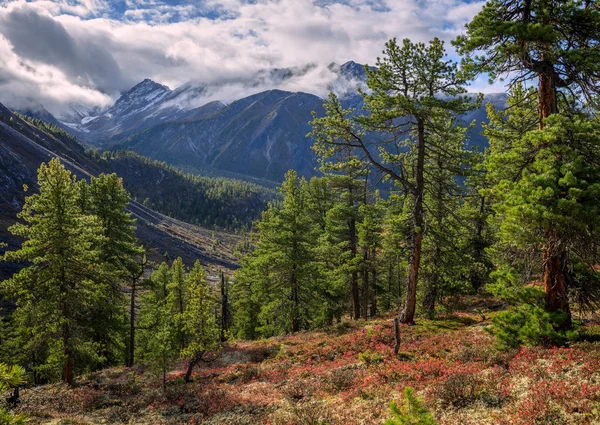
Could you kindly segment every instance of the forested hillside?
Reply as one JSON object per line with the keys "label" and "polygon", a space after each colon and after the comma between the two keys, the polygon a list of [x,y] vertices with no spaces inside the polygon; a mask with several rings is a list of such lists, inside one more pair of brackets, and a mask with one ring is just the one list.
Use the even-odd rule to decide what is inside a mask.
{"label": "forested hillside", "polygon": [[155,210],[167,215],[190,223],[197,224],[210,228],[218,228],[233,231],[242,229],[246,231],[250,229],[252,222],[257,219],[269,203],[279,198],[278,191],[245,181],[219,177],[206,177],[183,172],[162,162],[152,160],[135,153],[126,151],[117,151],[100,154],[92,153],[102,170],[114,172],[123,177],[126,187],[134,199]]}
{"label": "forested hillside", "polygon": [[[126,151],[107,152],[102,155],[93,150],[85,150],[76,142],[76,138],[56,125],[20,114],[16,114],[20,119],[26,121],[33,129],[41,131],[38,140],[53,138],[63,146],[62,150],[53,145],[49,145],[50,150],[73,160],[92,173],[107,172],[114,172],[124,179],[125,186],[134,199],[155,210],[172,217],[211,228],[217,228],[231,230],[247,229],[269,202],[277,198],[277,192],[258,185],[239,180],[215,177],[209,178],[182,172],[159,161],[149,159],[135,153]],[[10,117],[6,115],[9,124],[26,135],[29,129],[17,120],[9,121]]]}

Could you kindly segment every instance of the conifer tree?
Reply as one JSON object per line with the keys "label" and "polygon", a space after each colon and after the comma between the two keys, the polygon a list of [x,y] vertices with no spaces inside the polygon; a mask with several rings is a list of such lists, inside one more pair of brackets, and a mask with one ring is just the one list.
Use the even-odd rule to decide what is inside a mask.
{"label": "conifer tree", "polygon": [[[96,338],[102,349],[107,364],[116,364],[121,358],[122,347],[130,344],[125,343],[129,338],[123,337],[126,333],[126,326],[123,315],[125,308],[125,298],[122,289],[125,285],[130,286],[131,296],[135,298],[136,292],[130,279],[140,274],[140,265],[137,260],[142,254],[143,249],[138,243],[135,233],[135,220],[127,210],[130,198],[123,185],[123,180],[113,173],[91,178],[90,184],[86,191],[85,186],[80,188],[79,199],[80,206],[87,205],[87,211],[97,217],[101,222],[105,238],[100,247],[102,262],[108,267],[111,292],[104,303],[96,305],[94,316],[91,321],[91,326],[96,327]],[[130,308],[129,327],[130,331],[134,328],[135,311],[132,316]],[[133,352],[131,346],[126,357],[130,357]]]}
{"label": "conifer tree", "polygon": [[[600,88],[600,11],[594,1],[512,0],[494,0],[487,2],[482,11],[467,25],[467,34],[458,37],[455,42],[458,52],[463,55],[463,70],[471,77],[480,73],[488,73],[491,80],[508,76],[514,84],[536,79],[538,84],[537,97],[537,124],[539,129],[543,129],[549,116],[560,113],[559,103],[563,100],[563,112],[569,113],[575,102],[583,102],[588,109],[595,107]],[[568,318],[568,282],[572,280],[572,265],[568,264],[570,253],[560,237],[562,230],[553,227],[555,223],[544,223],[543,230],[545,234],[544,253],[544,282],[546,307],[549,312],[562,311]],[[536,154],[525,158],[529,167],[536,159]],[[559,144],[569,144],[570,141],[555,140]],[[567,319],[562,326],[569,327],[571,322]]]}
{"label": "conifer tree", "polygon": [[362,308],[363,318],[373,317],[377,314],[378,308],[377,302],[379,289],[379,269],[380,263],[379,252],[382,246],[382,236],[383,214],[381,202],[377,191],[373,203],[364,203],[358,208],[362,219],[358,226],[358,241],[362,255],[361,271],[362,279]]}
{"label": "conifer tree", "polygon": [[319,279],[318,274],[319,268],[316,260],[314,243],[315,237],[315,224],[306,212],[307,200],[307,182],[303,179],[299,179],[294,171],[290,169],[281,188],[283,199],[280,207],[273,205],[264,213],[257,227],[259,239],[254,250],[244,259],[242,272],[236,275],[236,285],[248,285],[246,279],[253,278],[250,289],[252,298],[260,310],[257,314],[257,331],[265,337],[283,332],[295,332],[308,327],[316,305],[320,302],[318,287]]}
{"label": "conifer tree", "polygon": [[[14,390],[13,397],[18,397],[18,387],[27,382],[25,369],[19,366],[9,366],[0,362],[0,393],[4,393],[10,390]],[[27,417],[22,414],[14,414],[0,406],[0,424],[5,425],[25,425],[28,421]]]}
{"label": "conifer tree", "polygon": [[351,317],[357,321],[361,316],[360,283],[359,279],[360,259],[358,235],[358,224],[360,220],[359,208],[365,199],[364,185],[360,178],[361,170],[357,168],[357,162],[351,158],[345,161],[332,165],[338,173],[328,172],[327,180],[335,196],[335,201],[326,215],[325,228],[322,238],[325,258],[331,267],[327,271],[327,280],[332,291],[339,294],[342,290],[350,295]]}
{"label": "conifer tree", "polygon": [[23,335],[29,337],[21,341],[24,348],[35,361],[34,368],[47,377],[54,377],[62,368],[62,377],[67,384],[73,384],[74,370],[85,370],[86,364],[75,364],[75,358],[84,358],[95,355],[96,348],[90,339],[88,318],[98,304],[104,302],[110,292],[107,276],[102,266],[99,247],[105,242],[101,224],[96,217],[82,213],[77,204],[77,185],[75,177],[63,167],[58,159],[53,159],[47,164],[41,164],[38,173],[39,192],[27,197],[19,216],[23,221],[12,226],[10,230],[13,234],[25,238],[22,247],[15,251],[9,251],[3,256],[4,260],[26,262],[26,266],[12,277],[2,283],[2,291],[18,304],[12,320],[15,326],[23,328]]}
{"label": "conifer tree", "polygon": [[200,262],[196,261],[188,276],[189,286],[187,301],[182,318],[183,330],[185,337],[185,345],[181,351],[181,357],[188,362],[185,377],[185,382],[191,382],[192,370],[200,361],[205,361],[216,353],[220,347],[220,332],[214,312],[217,302],[205,278],[206,273]]}
{"label": "conifer tree", "polygon": [[176,328],[172,309],[168,302],[171,274],[167,263],[163,262],[151,275],[149,287],[141,298],[141,306],[139,314],[139,331],[137,335],[138,341],[136,345],[137,351],[137,357],[148,363],[162,373],[163,390],[166,390],[166,376],[167,370],[177,357],[179,349],[176,337]]}
{"label": "conifer tree", "polygon": [[344,110],[336,96],[332,94],[324,106],[328,116],[314,119],[312,135],[316,141],[317,148],[331,156],[336,153],[344,152],[361,158],[375,170],[395,182],[405,193],[410,195],[412,206],[412,234],[410,244],[410,258],[405,303],[399,319],[403,323],[413,323],[416,309],[417,291],[424,227],[425,206],[424,201],[428,181],[426,156],[429,150],[436,146],[431,135],[435,130],[435,121],[448,119],[449,114],[460,114],[474,107],[473,103],[461,95],[464,91],[464,81],[457,73],[456,64],[446,59],[442,40],[435,39],[428,45],[405,40],[399,46],[395,39],[387,42],[383,58],[378,58],[376,69],[366,68],[370,93],[362,93],[367,114],[363,116],[356,116],[353,110]]}
{"label": "conifer tree", "polygon": [[187,303],[188,305],[189,291],[189,283],[187,279],[182,259],[179,257],[172,262],[170,274],[170,282],[167,287],[168,294],[167,301],[173,317],[173,320],[176,331],[175,337],[180,350],[184,348],[186,344],[186,335],[184,331],[184,314]]}

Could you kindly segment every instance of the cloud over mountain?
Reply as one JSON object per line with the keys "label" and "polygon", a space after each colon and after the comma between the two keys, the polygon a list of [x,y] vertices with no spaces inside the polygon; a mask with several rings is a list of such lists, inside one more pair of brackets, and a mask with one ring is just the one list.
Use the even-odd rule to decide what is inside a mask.
{"label": "cloud over mountain", "polygon": [[[483,2],[464,2],[457,0],[349,0],[341,1],[319,0],[207,0],[201,1],[173,0],[169,1],[149,0],[12,1],[0,0],[0,53],[4,59],[0,64],[0,100],[11,105],[26,101],[43,103],[52,113],[59,114],[68,103],[106,105],[120,93],[147,77],[173,88],[191,80],[224,87],[222,100],[227,101],[252,93],[253,88],[239,83],[264,69],[317,65],[310,72],[286,81],[283,89],[323,94],[335,76],[325,68],[332,62],[343,63],[350,59],[363,63],[374,63],[386,40],[394,37],[425,41],[437,36],[446,40],[453,39],[480,8]],[[266,87],[272,82],[265,79]]]}

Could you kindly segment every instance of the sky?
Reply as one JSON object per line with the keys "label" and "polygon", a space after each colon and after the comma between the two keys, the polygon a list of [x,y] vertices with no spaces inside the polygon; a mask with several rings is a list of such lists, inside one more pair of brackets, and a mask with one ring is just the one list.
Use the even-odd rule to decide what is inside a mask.
{"label": "sky", "polygon": [[[331,62],[342,63],[351,60],[361,63],[374,64],[386,41],[394,37],[424,42],[436,37],[446,40],[449,57],[456,57],[449,42],[462,32],[465,24],[481,9],[484,2],[453,0],[81,0],[0,0],[0,101],[16,109],[39,103],[58,116],[71,104],[107,107],[122,93],[144,79],[149,78],[173,88],[190,81],[214,84],[227,88],[227,83],[248,77],[261,70],[315,64],[316,68],[301,78],[287,83],[285,89],[308,92],[323,96],[332,76],[326,68]],[[232,85],[221,94],[226,102],[249,94],[250,88]],[[469,91],[503,92],[502,85],[489,85],[483,78],[470,86]]]}

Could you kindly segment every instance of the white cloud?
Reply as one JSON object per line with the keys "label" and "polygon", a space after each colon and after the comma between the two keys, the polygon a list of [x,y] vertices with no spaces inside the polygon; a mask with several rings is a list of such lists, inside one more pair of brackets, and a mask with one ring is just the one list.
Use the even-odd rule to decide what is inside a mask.
{"label": "white cloud", "polygon": [[[350,60],[373,64],[387,40],[393,37],[427,41],[436,36],[448,41],[456,36],[468,20],[482,7],[483,2],[465,3],[458,0],[388,0],[372,8],[373,0],[353,0],[342,2],[319,1],[326,6],[315,5],[314,0],[259,0],[252,2],[237,0],[205,0],[194,7],[192,3],[170,5],[158,0],[125,0],[128,10],[118,20],[108,1],[99,0],[61,1],[0,1],[0,33],[4,33],[3,46],[17,63],[34,64],[36,71],[25,78],[6,61],[0,62],[2,81],[10,80],[10,85],[16,85],[11,96],[21,93],[45,104],[50,102],[54,110],[74,98],[98,105],[147,77],[173,88],[190,80],[211,83],[239,80],[263,69],[300,66],[312,63],[320,65],[301,79],[287,82],[283,88],[323,94],[331,77],[325,66],[333,61],[340,63]],[[64,32],[62,38],[72,44],[72,60],[66,60],[65,46],[58,41],[41,52],[34,47],[48,39],[47,28],[26,28],[29,44],[19,41],[3,23],[27,13],[37,15],[56,24],[47,26],[56,34]],[[237,85],[227,96],[246,95],[248,89]],[[40,69],[47,75],[51,70],[55,78],[41,78]],[[0,102],[6,102],[4,89],[0,95]],[[201,17],[212,11],[217,17]]]}

